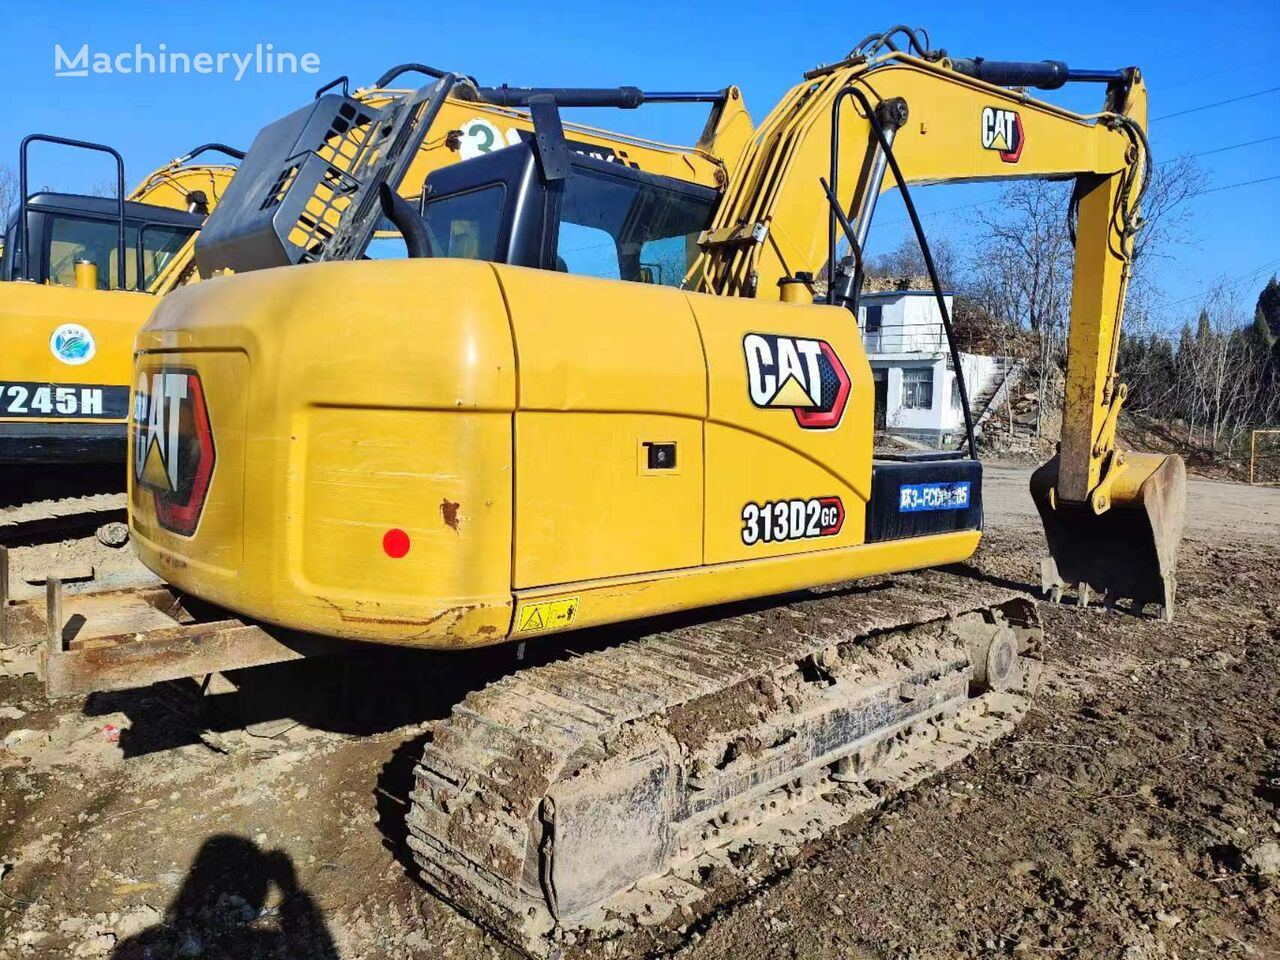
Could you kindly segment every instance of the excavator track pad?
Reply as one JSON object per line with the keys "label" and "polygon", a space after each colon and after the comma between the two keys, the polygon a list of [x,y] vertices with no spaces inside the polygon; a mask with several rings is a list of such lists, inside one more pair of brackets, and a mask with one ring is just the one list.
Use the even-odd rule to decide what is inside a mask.
{"label": "excavator track pad", "polygon": [[750,843],[793,846],[883,802],[1010,731],[1026,710],[1037,680],[1040,632],[1034,604],[1026,596],[957,574],[931,571],[833,591],[787,605],[651,635],[616,647],[519,672],[468,696],[436,731],[418,766],[408,821],[410,847],[426,884],[471,917],[535,957],[551,955],[564,932],[585,926],[603,936],[636,922],[658,922],[680,904],[685,916],[700,897],[699,870]]}

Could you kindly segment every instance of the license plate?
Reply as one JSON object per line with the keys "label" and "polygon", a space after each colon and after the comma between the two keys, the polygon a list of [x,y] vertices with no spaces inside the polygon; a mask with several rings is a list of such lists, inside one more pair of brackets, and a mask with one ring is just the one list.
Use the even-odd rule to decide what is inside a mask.
{"label": "license plate", "polygon": [[899,502],[899,512],[912,512],[967,509],[970,504],[970,482],[941,482],[904,485],[900,487]]}
{"label": "license plate", "polygon": [[60,384],[45,382],[0,382],[0,418],[13,418],[42,420],[61,419],[120,420],[125,418],[128,412],[129,390],[124,386],[81,384]]}

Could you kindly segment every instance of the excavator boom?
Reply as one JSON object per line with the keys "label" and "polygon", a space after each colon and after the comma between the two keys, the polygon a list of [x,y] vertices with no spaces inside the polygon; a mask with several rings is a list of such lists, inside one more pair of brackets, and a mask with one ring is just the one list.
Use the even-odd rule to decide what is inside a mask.
{"label": "excavator boom", "polygon": [[[910,185],[1032,177],[1075,180],[1071,211],[1075,251],[1061,451],[1035,474],[1031,489],[1043,521],[1050,552],[1042,568],[1045,591],[1056,597],[1073,584],[1086,605],[1091,593],[1159,605],[1171,617],[1185,500],[1185,469],[1179,457],[1133,454],[1116,448],[1116,426],[1127,388],[1117,380],[1116,360],[1142,196],[1150,176],[1146,93],[1139,70],[1078,71],[1060,62],[1014,63],[894,53],[856,54],[843,63],[811,73],[786,95],[753,136],[711,227],[702,237],[703,254],[690,271],[691,287],[722,295],[756,296],[799,277],[825,277],[827,301],[856,309],[861,255],[878,197],[889,189],[901,190],[927,258],[929,248],[910,200]],[[1090,116],[1075,114],[1003,87],[1016,84],[1054,89],[1072,81],[1106,84],[1104,112]],[[836,239],[840,219],[848,225],[849,268],[842,271]],[[960,364],[947,322],[953,365]],[[961,376],[962,407],[969,413]],[[812,228],[825,220],[826,234]]]}

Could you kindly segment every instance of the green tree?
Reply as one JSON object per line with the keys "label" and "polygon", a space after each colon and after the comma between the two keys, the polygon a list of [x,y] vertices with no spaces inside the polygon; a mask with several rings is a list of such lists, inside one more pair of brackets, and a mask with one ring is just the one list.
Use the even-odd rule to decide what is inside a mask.
{"label": "green tree", "polygon": [[1268,347],[1274,348],[1280,340],[1280,286],[1274,274],[1260,293],[1255,312],[1255,326],[1259,336]]}
{"label": "green tree", "polygon": [[1202,309],[1197,320],[1196,339],[1201,342],[1211,334],[1211,324],[1209,314],[1207,309]]}

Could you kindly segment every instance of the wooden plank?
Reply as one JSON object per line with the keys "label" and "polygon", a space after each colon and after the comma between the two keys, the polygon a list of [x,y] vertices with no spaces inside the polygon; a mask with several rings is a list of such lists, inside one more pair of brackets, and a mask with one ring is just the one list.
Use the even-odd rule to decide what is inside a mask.
{"label": "wooden plank", "polygon": [[62,628],[64,624],[63,616],[62,593],[62,582],[55,578],[51,578],[46,581],[46,639],[47,651],[51,654],[61,652],[63,645]]}
{"label": "wooden plank", "polygon": [[178,622],[158,604],[167,599],[172,610],[172,596],[166,591],[154,591],[118,592],[94,593],[68,596],[66,600],[67,621],[64,635],[70,647],[75,647],[93,639],[147,633],[177,626]]}
{"label": "wooden plank", "polygon": [[[147,586],[81,593],[63,593],[63,639],[67,646],[74,647],[93,639],[140,633],[193,622],[194,618],[185,610],[181,597],[170,588]],[[9,601],[5,619],[8,646],[22,641],[37,642],[47,638],[47,594],[45,599]]]}

